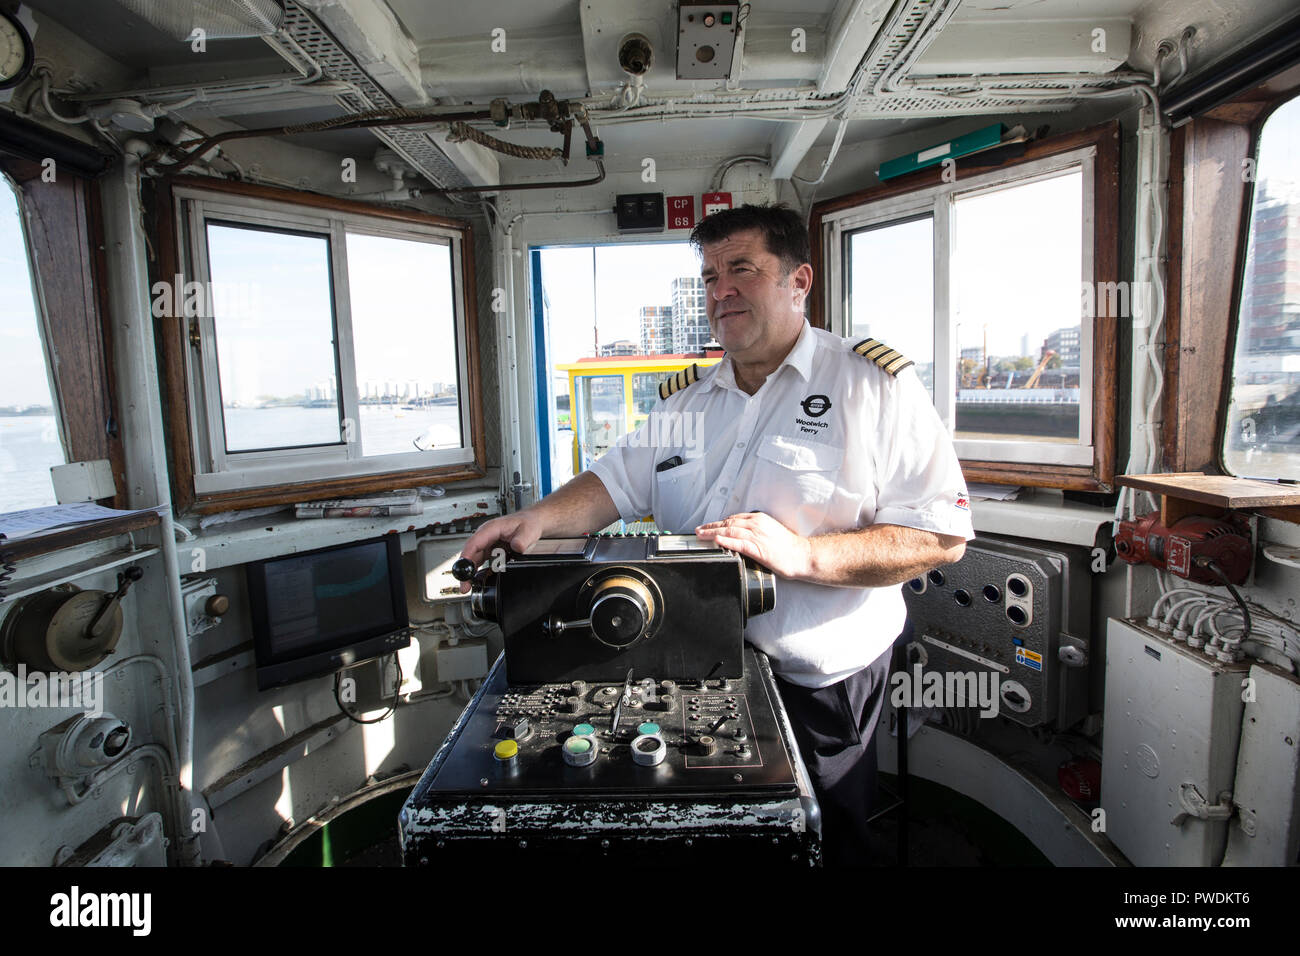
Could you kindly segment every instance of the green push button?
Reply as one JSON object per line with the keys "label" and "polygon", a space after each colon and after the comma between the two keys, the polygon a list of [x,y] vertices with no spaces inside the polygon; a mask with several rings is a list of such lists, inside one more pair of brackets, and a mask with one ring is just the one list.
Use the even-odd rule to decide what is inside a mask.
{"label": "green push button", "polygon": [[660,727],[657,723],[651,722],[643,722],[638,727],[638,735],[649,735],[658,734],[660,731]]}
{"label": "green push button", "polygon": [[729,12],[723,12],[720,16],[721,22],[723,25],[727,25],[731,24],[732,20],[732,14]]}
{"label": "green push button", "polygon": [[573,728],[574,735],[581,736],[589,736],[595,734],[595,728],[590,723],[580,723]]}
{"label": "green push button", "polygon": [[592,741],[583,737],[570,737],[565,742],[564,746],[566,751],[571,754],[584,754],[591,750],[592,745]]}

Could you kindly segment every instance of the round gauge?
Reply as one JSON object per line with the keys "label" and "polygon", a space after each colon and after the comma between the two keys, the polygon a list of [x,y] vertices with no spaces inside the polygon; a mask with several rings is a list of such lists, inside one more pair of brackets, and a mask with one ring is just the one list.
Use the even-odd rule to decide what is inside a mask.
{"label": "round gauge", "polygon": [[16,86],[26,78],[31,69],[34,57],[32,43],[29,33],[20,21],[8,14],[0,13],[0,90]]}

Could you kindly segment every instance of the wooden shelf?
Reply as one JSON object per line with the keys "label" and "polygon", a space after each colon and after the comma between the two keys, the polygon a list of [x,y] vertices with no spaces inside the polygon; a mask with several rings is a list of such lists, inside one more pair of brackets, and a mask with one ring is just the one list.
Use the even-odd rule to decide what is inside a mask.
{"label": "wooden shelf", "polygon": [[1190,514],[1204,514],[1208,510],[1252,510],[1271,517],[1300,523],[1300,485],[1281,484],[1252,479],[1194,473],[1179,473],[1117,476],[1116,483],[1162,496],[1161,521],[1166,527]]}
{"label": "wooden shelf", "polygon": [[97,540],[156,526],[162,522],[160,516],[156,511],[117,516],[56,529],[46,532],[0,541],[0,550],[5,557],[17,561]]}

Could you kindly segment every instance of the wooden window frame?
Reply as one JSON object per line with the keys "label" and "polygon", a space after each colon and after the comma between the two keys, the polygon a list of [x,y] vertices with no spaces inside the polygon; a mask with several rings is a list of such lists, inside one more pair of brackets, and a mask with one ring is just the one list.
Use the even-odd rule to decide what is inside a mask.
{"label": "wooden window frame", "polygon": [[190,176],[174,176],[153,184],[149,192],[150,216],[158,243],[156,267],[150,281],[173,281],[174,276],[185,273],[181,237],[177,234],[178,190],[197,189],[227,198],[244,198],[299,206],[303,209],[363,216],[397,225],[429,226],[457,232],[460,245],[463,330],[467,375],[459,394],[468,405],[470,462],[301,481],[291,481],[234,490],[203,492],[196,491],[198,464],[195,457],[194,410],[186,365],[187,334],[182,322],[167,318],[154,319],[160,355],[173,500],[178,513],[203,514],[353,495],[482,477],[486,474],[481,372],[479,367],[473,227],[467,222],[413,211],[378,207],[360,202],[269,187]]}
{"label": "wooden window frame", "polygon": [[36,316],[44,326],[45,356],[54,390],[53,399],[67,462],[109,460],[117,494],[98,502],[117,509],[128,506],[125,455],[118,424],[116,390],[99,190],[96,181],[60,162],[52,166],[23,155],[28,150],[10,150],[0,141],[0,168],[17,188],[31,272],[37,293]]}
{"label": "wooden window frame", "polygon": [[[1065,489],[1070,491],[1103,492],[1112,491],[1116,456],[1118,317],[1110,313],[1111,297],[1098,295],[1093,320],[1092,440],[1093,458],[1091,465],[1038,464],[963,459],[962,466],[967,481]],[[1093,218],[1092,280],[1095,287],[1119,281],[1119,153],[1120,127],[1114,122],[1018,146],[1002,147],[956,161],[957,179],[1015,167],[1093,146]],[[828,282],[830,255],[840,255],[840,250],[824,249],[825,221],[835,213],[942,185],[943,168],[931,167],[874,187],[817,203],[813,208],[809,228],[812,241],[812,264],[817,277],[810,300],[810,321],[817,327],[829,329]]]}
{"label": "wooden window frame", "polygon": [[1242,173],[1244,161],[1257,158],[1262,127],[1277,107],[1300,92],[1300,66],[1293,66],[1266,82],[1176,127],[1171,134],[1167,302],[1164,341],[1178,345],[1165,349],[1162,456],[1164,471],[1226,474],[1222,454],[1232,382],[1254,187]]}

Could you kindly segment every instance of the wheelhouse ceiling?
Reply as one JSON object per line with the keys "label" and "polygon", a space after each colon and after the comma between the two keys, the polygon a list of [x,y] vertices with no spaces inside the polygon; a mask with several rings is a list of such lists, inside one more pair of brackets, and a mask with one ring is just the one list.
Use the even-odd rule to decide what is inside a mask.
{"label": "wheelhouse ceiling", "polygon": [[[754,0],[740,9],[740,45],[730,81],[681,80],[675,70],[678,3],[657,0],[277,0],[286,15],[278,33],[209,41],[204,57],[159,26],[162,18],[148,8],[166,5],[171,16],[191,8],[197,24],[216,7],[239,8],[239,0],[27,0],[39,18],[51,18],[116,65],[111,83],[92,71],[52,77],[65,96],[88,106],[123,96],[209,131],[295,125],[381,108],[487,107],[492,101],[535,102],[543,89],[585,106],[612,169],[634,169],[647,154],[690,168],[744,153],[768,157],[774,178],[788,178],[812,150],[839,137],[852,144],[981,112],[1005,121],[1016,112],[1069,109],[1083,95],[1126,84],[1155,69],[1161,40],[1181,41],[1190,72],[1289,16],[1291,0],[780,0]],[[448,144],[445,125],[403,129],[323,131],[295,137],[294,144],[349,156],[391,147],[439,186],[483,185],[529,177],[569,177],[586,168],[581,131],[575,128],[571,163],[507,157],[472,143]],[[639,82],[623,72],[618,61],[619,42],[632,31],[646,35],[654,49],[654,64]],[[470,124],[514,144],[558,147],[559,136],[537,120],[500,129],[483,120]],[[1177,54],[1164,57],[1165,76],[1180,70]]]}

